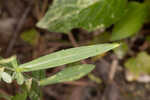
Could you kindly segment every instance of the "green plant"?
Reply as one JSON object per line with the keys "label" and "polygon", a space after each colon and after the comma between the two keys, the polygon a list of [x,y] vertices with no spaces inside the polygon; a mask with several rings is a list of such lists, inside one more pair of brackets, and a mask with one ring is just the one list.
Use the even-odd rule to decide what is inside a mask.
{"label": "green plant", "polygon": [[[27,72],[41,70],[56,67],[66,64],[72,63],[83,59],[101,54],[114,48],[118,46],[118,44],[99,44],[101,45],[86,46],[74,48],[69,49],[65,50],[58,51],[58,52],[47,55],[34,60],[27,63],[18,65],[17,62],[15,55],[10,58],[6,59],[1,59],[0,62],[1,67],[0,68],[0,73],[1,77],[5,82],[10,83],[12,82],[12,79],[16,79],[18,84],[21,85],[25,82],[23,81],[26,80],[25,75],[24,77],[23,72]],[[86,74],[91,71],[94,67],[93,65],[89,64],[84,64],[82,65],[77,65],[69,67],[62,71],[62,73],[58,73],[59,78],[60,76],[61,78],[62,76],[61,81],[68,81],[76,79],[78,79]],[[38,82],[40,86],[41,85],[46,84],[42,82],[44,82],[48,83],[44,80],[38,81]],[[57,83],[52,81],[55,80],[55,78],[53,78],[57,76],[57,73],[56,76],[51,76],[53,80],[50,81],[50,83]],[[67,79],[63,78],[64,76],[62,75],[66,75]],[[6,73],[7,70],[12,72],[10,72]],[[56,81],[60,81],[59,79]],[[12,76],[9,75],[12,74]],[[48,80],[50,79],[45,79]],[[68,71],[65,71],[66,70]],[[70,72],[71,71],[73,72]]]}
{"label": "green plant", "polygon": [[[106,37],[105,42],[108,41],[112,41],[121,40],[125,38],[130,37],[139,31],[144,23],[147,16],[147,8],[148,8],[146,3],[130,2],[126,0],[54,0],[53,3],[48,10],[46,14],[37,24],[38,27],[46,29],[50,31],[65,33],[66,34],[70,34],[70,31],[74,28],[81,28],[85,29],[89,31],[93,31],[100,28],[104,29],[114,25],[112,31],[112,35],[110,36],[109,32],[105,32],[108,34],[103,36]],[[20,85],[22,86],[22,93],[20,93],[15,96],[11,96],[5,99],[21,100],[19,99],[25,100],[28,95],[32,100],[39,100],[42,94],[40,91],[40,87],[45,85],[76,80],[86,75],[94,69],[94,65],[90,64],[83,64],[68,66],[64,69],[58,73],[54,75],[47,78],[45,76],[45,69],[51,68],[58,67],[65,64],[69,64],[75,62],[104,53],[120,45],[115,43],[109,44],[99,44],[95,45],[78,47],[60,51],[41,57],[29,62],[23,64],[19,64],[15,56],[5,59],[2,58],[0,61],[0,79],[7,83],[11,83],[14,79]],[[37,31],[33,29],[28,32],[32,33],[28,36],[26,31],[22,36],[23,39],[33,45],[36,40],[30,41],[37,38],[33,37],[37,35],[33,33]],[[32,72],[32,75],[29,75],[25,72]],[[97,44],[97,39],[95,39],[95,40]],[[32,39],[27,38],[29,37]]]}
{"label": "green plant", "polygon": [[[25,75],[28,75],[23,72],[25,72],[36,71],[51,68],[57,67],[62,65],[72,63],[83,59],[101,54],[114,48],[118,46],[118,44],[98,44],[100,45],[86,46],[68,49],[66,50],[62,50],[55,53],[50,54],[39,58],[32,61],[28,62],[27,63],[18,65],[18,63],[15,56],[5,59],[1,59],[0,62],[0,79],[1,79],[7,83],[11,83],[13,81],[11,80],[16,80],[19,85],[21,85],[25,82],[29,80],[31,77],[37,84],[37,86],[44,86],[50,84],[58,83],[63,82],[76,80],[80,78],[90,72],[94,69],[94,65],[90,64],[85,64],[68,66],[68,67],[61,71],[59,73],[49,77],[50,78],[44,78],[44,80],[42,76],[42,79],[30,76],[30,77]],[[31,85],[30,82],[27,82],[27,86],[30,87],[32,87],[28,85]],[[40,78],[44,73],[40,75],[39,74]],[[38,72],[36,75],[40,73],[42,72]]]}

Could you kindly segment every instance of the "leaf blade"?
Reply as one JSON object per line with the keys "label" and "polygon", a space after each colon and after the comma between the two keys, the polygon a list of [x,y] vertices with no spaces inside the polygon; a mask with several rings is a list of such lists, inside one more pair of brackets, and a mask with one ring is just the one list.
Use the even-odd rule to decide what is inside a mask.
{"label": "leaf blade", "polygon": [[99,28],[106,28],[113,24],[114,24],[121,18],[124,13],[124,12],[127,2],[126,0],[100,0],[100,1],[94,4],[87,8],[83,9],[80,13],[78,18],[80,19],[79,22],[79,26],[88,30],[88,31],[92,31]]}
{"label": "leaf blade", "polygon": [[95,66],[93,65],[87,64],[83,64],[85,65],[79,65],[73,66],[66,68],[60,72],[59,72],[56,74],[48,78],[44,79],[40,81],[39,80],[39,85],[42,86],[44,86],[50,84],[56,84],[57,83],[71,81],[76,80],[84,76],[93,70]]}
{"label": "leaf blade", "polygon": [[27,92],[22,92],[24,93],[20,93],[16,94],[14,97],[13,96],[11,100],[26,100],[27,98]]}
{"label": "leaf blade", "polygon": [[12,79],[11,75],[5,72],[1,72],[1,78],[2,78],[4,82],[9,83],[13,82],[12,81]]}
{"label": "leaf blade", "polygon": [[101,44],[88,46],[84,46],[75,48],[67,49],[68,50],[63,50],[47,55],[34,60],[24,64],[21,65],[17,68],[21,68],[19,70],[23,71],[21,72],[26,72],[31,71],[43,69],[51,68],[66,64],[74,62],[90,57],[95,56],[99,54],[101,54],[110,50],[114,48],[119,46],[120,45],[115,43],[113,44]]}
{"label": "leaf blade", "polygon": [[50,8],[46,14],[42,19],[41,21],[37,23],[37,26],[44,29],[48,29],[50,31],[67,33],[70,32],[71,29],[76,28],[84,28],[88,30],[89,31],[93,31],[94,29],[101,28],[109,27],[111,25],[117,22],[118,21],[124,12],[124,8],[126,7],[127,1],[128,0],[60,0],[55,0]]}
{"label": "leaf blade", "polygon": [[[75,24],[77,23],[75,23],[70,26],[70,23],[62,24],[68,21],[66,20],[70,21],[72,21],[68,19],[76,19],[77,17],[76,15],[83,9],[92,4],[98,1],[99,0],[60,0],[62,1],[58,0],[55,0],[52,5],[49,9],[45,16],[41,21],[37,23],[37,26],[45,29],[49,29],[49,27],[51,31],[62,32],[68,32],[69,29],[77,25]],[[62,20],[58,20],[61,19],[62,16]],[[72,17],[73,16],[75,17]]]}
{"label": "leaf blade", "polygon": [[112,33],[112,37],[111,40],[113,41],[122,39],[126,38],[135,34],[139,31],[143,24],[145,20],[146,16],[146,5],[144,4],[139,3],[135,2],[130,2],[128,6],[128,10],[127,12],[122,18],[115,26]]}

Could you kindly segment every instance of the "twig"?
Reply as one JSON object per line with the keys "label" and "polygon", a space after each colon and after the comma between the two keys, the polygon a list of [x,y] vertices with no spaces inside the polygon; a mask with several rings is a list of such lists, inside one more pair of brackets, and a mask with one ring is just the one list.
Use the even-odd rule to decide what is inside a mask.
{"label": "twig", "polygon": [[48,54],[53,52],[57,50],[58,48],[59,47],[55,47],[47,49],[43,52],[42,51],[42,55]]}
{"label": "twig", "polygon": [[91,85],[92,87],[93,84],[89,82],[83,81],[76,81],[74,82],[64,82],[63,84],[71,85],[82,86],[87,86]]}
{"label": "twig", "polygon": [[37,15],[36,17],[38,21],[39,20],[43,17],[48,6],[48,0],[43,0],[43,1],[42,5],[43,3],[42,8],[41,10],[39,6],[39,1],[37,0],[35,0],[34,4],[35,2],[35,11]]}
{"label": "twig", "polygon": [[55,42],[49,42],[46,44],[50,47],[61,47],[68,46],[72,46],[72,44],[68,43]]}
{"label": "twig", "polygon": [[116,71],[118,62],[117,58],[116,60],[115,58],[112,62],[110,69],[109,76],[109,80],[110,82],[113,81]]}
{"label": "twig", "polygon": [[43,17],[48,6],[48,0],[44,0],[43,3],[41,11],[41,14]]}
{"label": "twig", "polygon": [[9,43],[8,47],[6,51],[6,55],[4,56],[8,57],[10,55],[13,48],[16,42],[16,40],[20,31],[23,26],[25,22],[26,18],[30,11],[32,6],[31,5],[33,4],[30,4],[29,7],[28,6],[21,18],[19,22],[13,35],[12,38]]}
{"label": "twig", "polygon": [[36,19],[39,20],[40,20],[42,16],[41,15],[39,5],[38,7],[39,0],[34,0],[35,2],[34,3],[35,7]]}
{"label": "twig", "polygon": [[78,47],[78,45],[72,33],[70,32],[68,35],[69,39],[74,47]]}

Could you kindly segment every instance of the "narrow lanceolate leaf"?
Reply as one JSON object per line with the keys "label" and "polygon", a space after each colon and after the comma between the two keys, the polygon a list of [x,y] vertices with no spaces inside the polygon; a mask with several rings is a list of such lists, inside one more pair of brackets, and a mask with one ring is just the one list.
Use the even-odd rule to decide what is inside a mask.
{"label": "narrow lanceolate leaf", "polygon": [[90,72],[94,69],[94,65],[86,64],[82,65],[78,65],[70,67],[65,68],[65,69],[58,73],[48,78],[44,79],[40,81],[39,80],[39,85],[44,86],[45,85],[58,83],[62,82],[66,82],[76,80],[84,76]]}
{"label": "narrow lanceolate leaf", "polygon": [[67,49],[68,50],[63,50],[47,55],[34,60],[24,64],[20,65],[19,67],[22,72],[25,72],[37,70],[50,68],[55,67],[66,64],[78,61],[89,57],[96,56],[96,55],[104,53],[114,48],[119,46],[119,44],[97,44],[99,45],[85,46],[75,48]]}
{"label": "narrow lanceolate leaf", "polygon": [[68,33],[71,29],[81,27],[91,31],[94,29],[107,27],[119,20],[120,18],[124,12],[124,9],[126,5],[127,0],[54,0],[52,5],[50,7],[43,19],[36,25],[41,28],[48,29],[49,31],[60,32]]}
{"label": "narrow lanceolate leaf", "polygon": [[112,40],[119,40],[125,38],[126,38],[135,34],[139,31],[143,24],[145,20],[147,13],[146,6],[147,5],[143,3],[143,4],[135,2],[130,2],[128,6],[127,13],[122,18],[115,26],[112,33]]}
{"label": "narrow lanceolate leaf", "polygon": [[12,57],[5,59],[0,59],[0,64],[5,64],[10,63],[15,60],[16,60],[16,56],[12,56]]}

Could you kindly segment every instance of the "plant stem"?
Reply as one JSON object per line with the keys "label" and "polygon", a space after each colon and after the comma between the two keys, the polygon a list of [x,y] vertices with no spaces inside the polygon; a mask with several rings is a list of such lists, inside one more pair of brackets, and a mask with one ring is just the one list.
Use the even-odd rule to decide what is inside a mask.
{"label": "plant stem", "polygon": [[71,32],[69,33],[68,34],[69,39],[74,47],[78,47],[78,45],[72,33]]}

